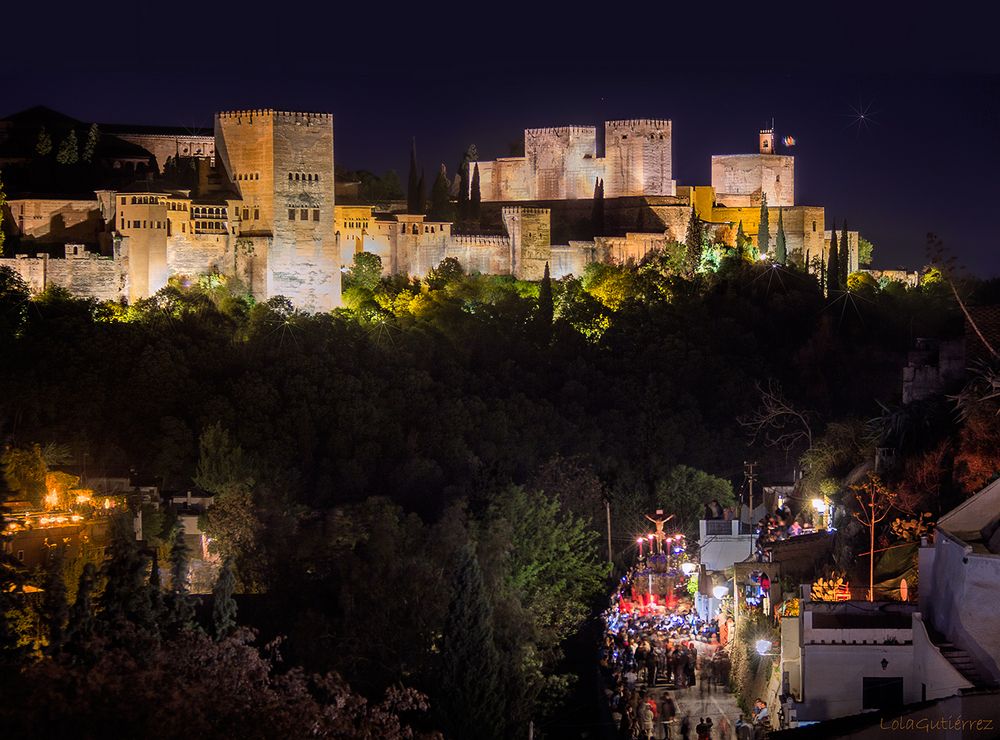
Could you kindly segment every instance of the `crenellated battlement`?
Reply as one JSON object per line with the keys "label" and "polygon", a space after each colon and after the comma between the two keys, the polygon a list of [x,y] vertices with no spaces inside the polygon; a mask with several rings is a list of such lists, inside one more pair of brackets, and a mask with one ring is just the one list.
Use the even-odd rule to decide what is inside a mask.
{"label": "crenellated battlement", "polygon": [[550,215],[551,209],[546,208],[519,206],[503,206],[502,210],[503,216],[526,215]]}
{"label": "crenellated battlement", "polygon": [[664,128],[673,126],[671,119],[630,119],[628,120],[620,120],[606,121],[605,124],[606,129],[628,128],[633,130],[637,128]]}
{"label": "crenellated battlement", "polygon": [[453,235],[452,239],[452,243],[457,246],[480,247],[507,247],[511,244],[509,237],[494,235]]}
{"label": "crenellated battlement", "polygon": [[569,125],[571,126],[535,128],[525,130],[526,137],[533,136],[555,134],[553,135],[571,134],[596,135],[596,127],[579,125]]}
{"label": "crenellated battlement", "polygon": [[333,121],[333,113],[313,112],[285,111],[268,109],[248,109],[217,112],[216,117],[221,120],[240,120],[244,118],[269,120],[283,122],[308,122],[315,121],[320,122]]}

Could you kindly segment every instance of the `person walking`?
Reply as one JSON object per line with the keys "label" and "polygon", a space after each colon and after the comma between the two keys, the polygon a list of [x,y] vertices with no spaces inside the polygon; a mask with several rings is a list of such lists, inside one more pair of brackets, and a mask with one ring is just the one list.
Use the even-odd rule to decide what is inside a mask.
{"label": "person walking", "polygon": [[682,719],[680,725],[680,730],[681,740],[689,740],[690,735],[691,727],[690,715],[686,713]]}
{"label": "person walking", "polygon": [[648,701],[641,701],[639,708],[639,737],[643,740],[653,740],[654,724],[655,720],[653,711]]}

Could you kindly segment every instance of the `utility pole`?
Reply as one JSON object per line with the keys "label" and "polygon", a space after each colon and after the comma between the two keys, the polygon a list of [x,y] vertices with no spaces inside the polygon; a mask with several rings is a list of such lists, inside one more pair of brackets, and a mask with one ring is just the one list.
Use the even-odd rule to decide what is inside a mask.
{"label": "utility pole", "polygon": [[613,564],[612,536],[611,535],[611,518],[610,499],[606,498],[605,501],[606,506],[607,528],[608,552],[608,560],[609,564]]}
{"label": "utility pole", "polygon": [[756,475],[753,469],[759,464],[756,462],[750,462],[744,461],[745,477],[749,485],[749,513],[748,518],[750,526],[750,555],[753,555],[754,549],[754,540],[753,535],[754,531],[753,496],[753,486],[756,479]]}

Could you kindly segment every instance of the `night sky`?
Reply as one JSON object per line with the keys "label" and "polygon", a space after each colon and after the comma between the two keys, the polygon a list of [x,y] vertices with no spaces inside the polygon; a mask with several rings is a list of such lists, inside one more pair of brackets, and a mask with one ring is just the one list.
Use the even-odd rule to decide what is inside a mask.
{"label": "night sky", "polygon": [[[452,173],[467,145],[475,142],[483,159],[506,156],[524,128],[585,123],[601,128],[607,118],[670,118],[674,125],[674,176],[679,184],[710,184],[710,155],[756,151],[758,128],[774,118],[777,136],[795,136],[797,203],[824,205],[839,227],[844,220],[876,244],[875,266],[916,268],[924,264],[926,232],[937,232],[970,271],[985,277],[1000,274],[1000,240],[995,213],[1000,205],[1000,71],[987,42],[974,36],[986,22],[946,13],[921,25],[862,14],[837,34],[821,25],[770,27],[767,39],[783,31],[791,42],[754,51],[754,31],[710,18],[666,21],[657,13],[637,12],[634,31],[621,17],[599,13],[570,23],[554,10],[495,13],[487,8],[474,19],[467,7],[443,19],[426,15],[394,16],[390,9],[300,8],[274,22],[239,5],[245,12],[184,20],[202,31],[164,27],[154,8],[147,17],[119,18],[100,26],[100,43],[81,43],[66,24],[53,37],[67,37],[59,52],[40,55],[22,38],[0,48],[0,115],[41,103],[87,121],[209,126],[216,110],[257,107],[327,111],[334,113],[337,165],[380,173],[394,167],[405,184],[411,135],[429,180],[442,161]],[[295,31],[300,40],[271,48],[261,38],[269,30]],[[605,40],[573,44],[579,37]],[[149,23],[150,32],[131,33]]]}

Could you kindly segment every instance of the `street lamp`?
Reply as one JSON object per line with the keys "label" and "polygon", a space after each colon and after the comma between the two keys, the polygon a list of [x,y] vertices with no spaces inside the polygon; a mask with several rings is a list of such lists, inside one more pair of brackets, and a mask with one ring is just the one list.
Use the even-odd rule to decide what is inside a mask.
{"label": "street lamp", "polygon": [[681,570],[685,575],[689,576],[699,568],[696,564],[690,562],[686,562],[681,564]]}
{"label": "street lamp", "polygon": [[716,599],[721,600],[725,598],[728,595],[729,591],[728,587],[723,585],[713,587],[713,595]]}

